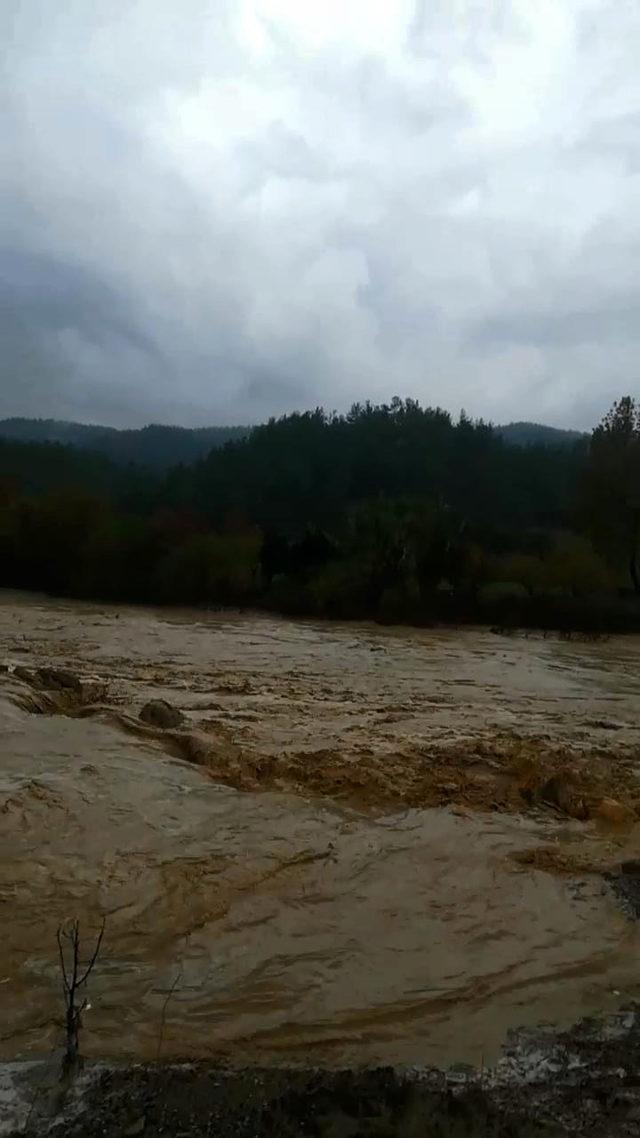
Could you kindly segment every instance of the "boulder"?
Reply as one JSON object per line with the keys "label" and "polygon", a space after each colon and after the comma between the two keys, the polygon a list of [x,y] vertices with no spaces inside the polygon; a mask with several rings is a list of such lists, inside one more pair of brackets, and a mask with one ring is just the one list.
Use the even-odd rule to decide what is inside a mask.
{"label": "boulder", "polygon": [[80,676],[70,670],[47,667],[40,667],[34,670],[18,664],[13,669],[13,675],[35,689],[51,695],[55,706],[58,699],[60,708],[76,706],[90,705],[105,699],[108,692],[108,683],[96,676]]}
{"label": "boulder", "polygon": [[622,862],[619,867],[620,874],[636,877],[640,878],[640,860],[634,859]]}
{"label": "boulder", "polygon": [[72,690],[78,692],[81,690],[81,680],[76,674],[66,669],[61,669],[45,667],[39,667],[36,671],[37,685],[46,690]]}
{"label": "boulder", "polygon": [[624,861],[618,866],[612,868],[610,872],[604,874],[605,879],[609,882],[620,901],[627,915],[636,920],[640,919],[640,861],[636,860]]}
{"label": "boulder", "polygon": [[164,700],[151,700],[143,706],[138,717],[146,724],[163,729],[177,728],[183,725],[185,721],[185,717],[181,711]]}
{"label": "boulder", "polygon": [[578,819],[585,819],[588,813],[576,779],[570,771],[558,773],[550,777],[539,789],[536,797],[543,803],[556,808],[570,817]]}
{"label": "boulder", "polygon": [[626,825],[631,824],[636,821],[636,815],[632,808],[614,799],[608,797],[604,797],[592,808],[592,816],[600,821],[607,822],[613,825]]}

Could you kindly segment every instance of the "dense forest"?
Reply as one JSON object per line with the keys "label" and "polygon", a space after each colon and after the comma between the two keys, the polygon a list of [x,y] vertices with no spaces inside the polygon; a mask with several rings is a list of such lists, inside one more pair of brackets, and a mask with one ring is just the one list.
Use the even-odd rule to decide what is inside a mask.
{"label": "dense forest", "polygon": [[318,617],[366,617],[388,621],[485,621],[502,625],[621,630],[640,627],[640,409],[625,396],[591,435],[518,446],[489,425],[396,398],[388,405],[356,405],[344,416],[319,410],[275,419],[210,450],[204,457],[163,470],[162,463],[145,463],[142,448],[134,464],[64,444],[0,440],[0,585],[84,598],[119,601],[255,606]]}

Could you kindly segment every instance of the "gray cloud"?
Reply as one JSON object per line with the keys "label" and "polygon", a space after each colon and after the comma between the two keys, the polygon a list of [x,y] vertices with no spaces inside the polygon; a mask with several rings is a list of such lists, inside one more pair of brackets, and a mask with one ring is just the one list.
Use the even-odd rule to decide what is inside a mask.
{"label": "gray cloud", "polygon": [[635,345],[640,349],[640,298],[623,295],[608,308],[605,302],[597,306],[573,309],[566,307],[538,310],[532,307],[516,314],[490,318],[481,325],[471,342],[475,345],[533,345],[542,350],[576,345],[605,344],[611,341]]}
{"label": "gray cloud", "polygon": [[586,428],[620,392],[636,389],[640,358],[637,207],[640,173],[640,10],[605,0],[510,0],[495,7],[476,0],[305,2],[294,0],[139,0],[129,4],[7,0],[0,13],[6,117],[0,144],[0,330],[1,348],[0,415],[33,413],[130,425],[160,420],[187,423],[250,421],[319,402],[332,409],[399,393],[497,419],[529,417]]}

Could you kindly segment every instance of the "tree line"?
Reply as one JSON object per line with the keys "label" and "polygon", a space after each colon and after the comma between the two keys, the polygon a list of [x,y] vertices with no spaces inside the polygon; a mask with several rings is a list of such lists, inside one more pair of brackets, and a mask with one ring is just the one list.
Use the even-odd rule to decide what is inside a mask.
{"label": "tree line", "polygon": [[258,606],[317,617],[360,618],[427,623],[442,620],[626,629],[640,626],[640,409],[631,397],[623,397],[589,436],[563,445],[512,445],[488,424],[396,398],[386,405],[357,404],[344,416],[315,411],[276,418],[193,462],[155,471],[138,464],[116,465],[104,456],[62,445],[0,441],[0,585],[77,597],[136,602]]}

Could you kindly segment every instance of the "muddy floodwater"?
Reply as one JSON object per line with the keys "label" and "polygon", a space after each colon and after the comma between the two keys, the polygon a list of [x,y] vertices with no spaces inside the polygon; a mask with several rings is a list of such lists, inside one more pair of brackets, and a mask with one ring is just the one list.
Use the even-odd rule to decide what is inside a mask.
{"label": "muddy floodwater", "polygon": [[[61,1002],[55,933],[62,920],[78,915],[89,938],[105,916],[105,937],[85,1016],[83,1047],[88,1055],[145,1058],[224,1056],[242,1063],[409,1064],[491,1063],[510,1027],[548,1021],[562,1025],[592,1013],[609,1012],[640,995],[639,935],[601,873],[609,864],[640,856],[636,819],[640,800],[640,640],[633,638],[580,643],[469,630],[432,631],[310,624],[256,615],[112,608],[3,594],[0,605],[0,1059],[47,1054],[59,1038]],[[584,802],[576,812],[541,802],[534,787],[558,771],[580,773]],[[180,727],[166,731],[140,722],[139,711],[150,699],[165,699],[186,717]],[[553,872],[535,856],[550,849]]]}

